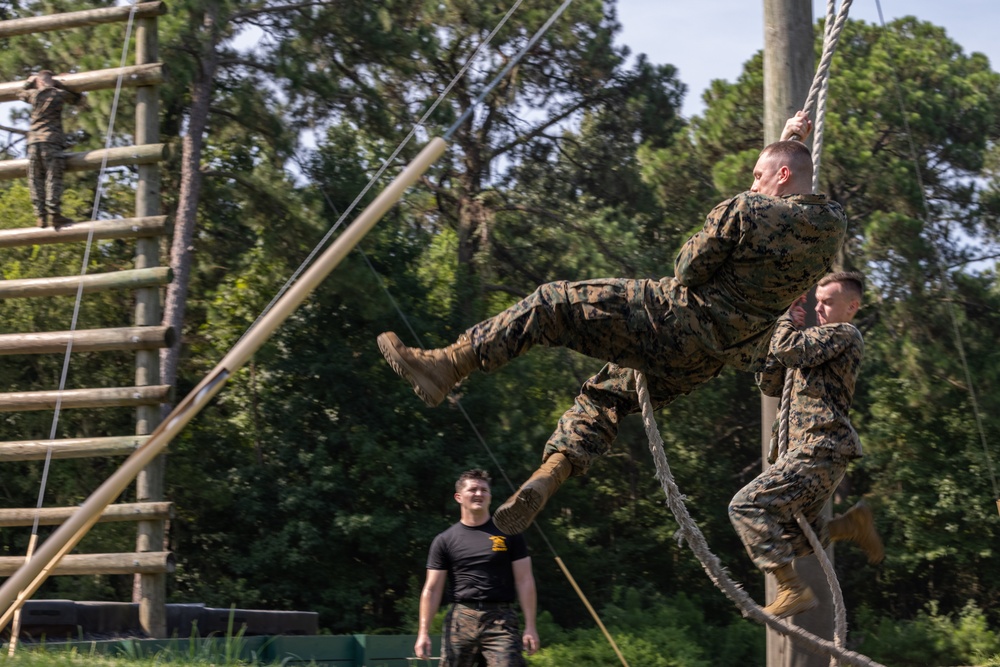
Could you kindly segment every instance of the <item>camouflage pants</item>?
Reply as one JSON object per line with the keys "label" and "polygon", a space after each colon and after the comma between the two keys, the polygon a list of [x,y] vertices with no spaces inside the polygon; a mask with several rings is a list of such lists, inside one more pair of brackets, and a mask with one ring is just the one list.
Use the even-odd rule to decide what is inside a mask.
{"label": "camouflage pants", "polygon": [[605,279],[576,282],[555,282],[542,285],[535,292],[508,309],[468,330],[483,371],[493,371],[537,345],[568,348],[611,363],[585,382],[573,405],[563,416],[546,445],[543,458],[560,451],[573,463],[573,475],[583,475],[595,458],[610,452],[623,417],[640,411],[632,368],[644,372],[654,406],[658,409],[717,375],[724,365],[700,347],[695,337],[680,330],[674,314],[675,307],[668,295],[669,281]]}
{"label": "camouflage pants", "polygon": [[455,604],[447,613],[444,623],[441,667],[522,667],[526,664],[522,651],[522,641],[517,612],[514,608],[480,611]]}
{"label": "camouflage pants", "polygon": [[826,521],[821,515],[822,508],[829,499],[844,476],[849,459],[830,449],[814,448],[809,451],[799,446],[789,451],[735,495],[729,506],[730,519],[757,568],[770,572],[814,551],[793,516],[800,510],[825,548],[830,542]]}
{"label": "camouflage pants", "polygon": [[61,200],[63,192],[63,175],[65,167],[65,159],[62,146],[53,143],[39,142],[28,145],[28,181],[31,200],[37,216],[43,218],[61,215]]}

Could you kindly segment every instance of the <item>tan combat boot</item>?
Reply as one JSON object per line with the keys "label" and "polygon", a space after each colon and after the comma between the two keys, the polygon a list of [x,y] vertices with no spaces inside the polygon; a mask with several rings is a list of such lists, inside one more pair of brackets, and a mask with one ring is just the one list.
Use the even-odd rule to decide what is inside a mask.
{"label": "tan combat boot", "polygon": [[497,509],[493,516],[495,525],[503,532],[511,535],[520,533],[527,529],[548,500],[572,473],[572,463],[561,453],[551,454],[537,471],[502,505]]}
{"label": "tan combat boot", "polygon": [[771,573],[777,578],[778,589],[775,598],[770,604],[762,609],[778,618],[782,618],[807,611],[816,607],[818,603],[812,590],[800,580],[792,565],[788,564],[778,568]]}
{"label": "tan combat boot", "polygon": [[445,348],[428,350],[406,347],[394,332],[384,332],[377,337],[378,346],[392,369],[411,384],[415,392],[428,406],[433,407],[441,403],[457,382],[463,379],[479,366],[479,361],[466,334],[462,334],[457,342]]}
{"label": "tan combat boot", "polygon": [[875,528],[872,511],[865,501],[859,501],[856,505],[842,515],[827,523],[831,542],[846,541],[855,542],[866,554],[870,564],[879,564],[884,558],[884,549],[882,541]]}

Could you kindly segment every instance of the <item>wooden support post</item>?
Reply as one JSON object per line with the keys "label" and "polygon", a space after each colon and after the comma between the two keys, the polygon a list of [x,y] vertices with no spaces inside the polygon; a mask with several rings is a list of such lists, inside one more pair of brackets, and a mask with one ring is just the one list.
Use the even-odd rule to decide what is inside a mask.
{"label": "wooden support post", "polygon": [[[142,553],[78,554],[65,556],[52,571],[52,575],[91,575],[149,573],[168,573],[174,571],[175,561],[172,552],[147,552]],[[0,576],[5,577],[13,575],[27,560],[22,556],[0,557]]]}
{"label": "wooden support post", "polygon": [[[32,526],[37,518],[39,525],[60,525],[77,511],[78,507],[26,508],[0,508],[0,527],[13,527]],[[172,518],[174,513],[173,504],[168,502],[158,503],[126,503],[108,506],[100,516],[98,523],[127,522],[153,518],[162,520]]]}
{"label": "wooden support post", "polygon": [[87,294],[97,292],[164,285],[172,281],[172,271],[167,267],[154,267],[156,268],[124,270],[113,273],[58,277],[41,278],[0,281],[0,299],[24,298],[48,296],[76,296],[80,283],[83,282],[83,292]]}
{"label": "wooden support post", "polygon": [[62,409],[88,408],[129,407],[142,405],[157,406],[171,401],[172,387],[167,385],[129,387],[74,389],[61,391],[57,390],[0,393],[0,412],[54,410],[58,399]]}
{"label": "wooden support post", "polygon": [[[84,152],[66,154],[66,171],[99,170],[106,159],[106,166],[111,167],[148,164],[158,162],[167,158],[168,154],[168,147],[164,144],[151,144],[143,146],[127,146],[93,150]],[[27,177],[28,158],[19,159],[0,160],[0,180],[8,180]]]}
{"label": "wooden support post", "polygon": [[[54,79],[64,84],[71,90],[78,93],[103,89],[115,88],[120,76],[124,87],[130,87],[156,85],[162,82],[163,72],[163,66],[159,63],[152,63],[145,65],[139,65],[76,73],[55,75]],[[0,102],[8,102],[17,100],[17,94],[23,89],[24,81],[14,81],[16,82],[0,83]]]}
{"label": "wooden support post", "polygon": [[[150,637],[167,638],[166,601],[166,578],[164,573],[135,573],[133,581],[133,602],[139,603],[139,621],[144,632]],[[159,88],[153,84],[137,88],[135,141],[137,145],[156,145],[160,141],[159,124]],[[135,216],[156,216],[160,214],[160,173],[158,163],[139,165]],[[158,502],[164,500],[165,457],[160,455],[138,474],[136,480],[136,498],[141,502]],[[158,62],[157,18],[142,18],[136,26],[136,64],[142,64]],[[159,325],[163,319],[159,288],[137,289],[134,321],[137,326]],[[156,552],[167,549],[165,521],[153,517],[137,524],[136,552]],[[160,359],[158,350],[137,351],[135,363],[135,384],[140,386],[160,384]],[[159,238],[148,238],[137,241],[135,267],[148,269],[159,266]],[[160,423],[160,406],[139,406],[136,413],[136,434],[144,436],[152,432]]]}
{"label": "wooden support post", "polygon": [[147,440],[149,436],[111,436],[109,437],[75,438],[14,441],[0,442],[0,462],[36,460],[44,460],[50,452],[52,460],[63,459],[127,456]]}
{"label": "wooden support post", "polygon": [[166,216],[149,216],[147,217],[124,218],[78,222],[65,225],[57,230],[53,228],[26,227],[0,230],[0,248],[75,242],[85,242],[92,230],[94,240],[138,238],[147,238],[166,235],[170,232],[170,226]]}
{"label": "wooden support post", "polygon": [[[128,5],[73,12],[0,21],[0,38],[4,38],[31,33],[54,31],[100,24],[127,21],[133,8]],[[135,4],[135,18],[153,17],[167,13],[166,3],[157,1]]]}
{"label": "wooden support post", "polygon": [[[814,73],[814,39],[811,0],[764,0],[764,110],[765,144],[778,140],[786,120],[804,106]],[[820,608],[791,618],[794,623],[821,637],[833,639],[832,596],[818,563],[814,557],[796,561],[795,569],[811,584],[821,603]],[[767,667],[827,667],[830,658],[806,651],[783,635],[767,629]],[[762,395],[762,462],[766,469],[772,422],[777,415],[778,399]],[[772,576],[766,576],[767,603],[772,600],[777,587]]]}
{"label": "wooden support post", "polygon": [[73,352],[87,352],[121,350],[155,350],[173,345],[174,333],[172,328],[164,326],[155,327],[133,327],[53,332],[6,334],[0,335],[0,355],[65,353],[71,339]]}

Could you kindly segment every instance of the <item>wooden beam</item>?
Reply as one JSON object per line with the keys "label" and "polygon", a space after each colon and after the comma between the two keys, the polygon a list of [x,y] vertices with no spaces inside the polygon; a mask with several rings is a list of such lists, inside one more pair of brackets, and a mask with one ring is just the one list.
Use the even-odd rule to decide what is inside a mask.
{"label": "wooden beam", "polygon": [[[52,575],[98,575],[146,573],[169,573],[174,571],[175,561],[172,552],[145,552],[141,553],[77,554],[64,556],[60,562],[52,571]],[[25,563],[25,557],[20,556],[0,557],[0,577],[6,577],[15,573]]]}
{"label": "wooden beam", "polygon": [[[156,163],[167,158],[169,151],[167,145],[162,143],[137,146],[125,146],[66,154],[66,171],[99,170],[106,159],[106,167]],[[27,173],[28,158],[0,160],[0,181],[26,177]]]}
{"label": "wooden beam", "polygon": [[64,353],[72,340],[72,352],[93,352],[123,350],[152,350],[172,346],[176,340],[173,327],[161,326],[149,326],[147,327],[128,327],[52,332],[0,334],[0,355]]}
{"label": "wooden beam", "polygon": [[[148,64],[55,75],[54,79],[62,83],[71,90],[78,93],[96,90],[116,88],[120,76],[123,87],[135,87],[157,85],[163,81],[163,65],[159,63]],[[23,91],[25,80],[0,83],[0,102],[16,101],[18,93]]]}
{"label": "wooden beam", "polygon": [[61,398],[61,409],[84,408],[131,407],[141,405],[155,405],[171,402],[173,394],[171,385],[158,385],[154,386],[111,388],[95,388],[64,390],[61,392],[57,390],[0,393],[0,412],[51,410],[55,409],[57,399]]}
{"label": "wooden beam", "polygon": [[[173,519],[174,513],[173,504],[169,502],[154,502],[150,503],[126,503],[107,506],[98,521],[102,523],[135,521],[152,519],[165,520]],[[0,509],[0,527],[9,527],[32,526],[37,517],[39,525],[60,525],[74,513],[79,507],[33,508],[8,508]]]}
{"label": "wooden beam", "polygon": [[[0,39],[18,35],[67,29],[107,23],[128,21],[132,7],[127,5],[122,6],[23,18],[0,21]],[[167,12],[166,3],[157,1],[135,4],[135,18],[160,16]]]}
{"label": "wooden beam", "polygon": [[169,235],[173,227],[169,222],[167,216],[156,216],[73,222],[56,230],[52,228],[26,227],[0,230],[0,248],[87,241],[89,233],[93,230],[93,240],[136,238],[152,238]]}
{"label": "wooden beam", "polygon": [[50,454],[52,459],[66,459],[125,456],[130,454],[147,440],[148,436],[121,436],[32,440],[0,442],[0,462],[43,460]]}
{"label": "wooden beam", "polygon": [[168,267],[153,267],[155,268],[123,270],[111,273],[93,274],[73,276],[23,279],[0,281],[0,299],[75,295],[82,280],[84,294],[114,290],[129,289],[168,284],[172,279],[172,270]]}

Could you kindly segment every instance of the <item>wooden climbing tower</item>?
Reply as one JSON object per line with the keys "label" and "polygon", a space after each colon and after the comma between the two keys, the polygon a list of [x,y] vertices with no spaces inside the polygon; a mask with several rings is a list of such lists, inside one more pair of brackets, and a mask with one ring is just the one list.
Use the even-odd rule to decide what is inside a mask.
{"label": "wooden climbing tower", "polygon": [[[69,30],[102,23],[134,23],[134,66],[55,76],[71,90],[80,92],[115,88],[121,80],[123,96],[134,90],[136,107],[133,145],[67,154],[66,171],[97,170],[104,166],[134,166],[136,171],[135,217],[77,222],[59,229],[25,228],[0,230],[0,248],[62,243],[84,243],[92,233],[92,240],[121,239],[134,244],[134,267],[107,273],[0,281],[0,300],[77,295],[82,280],[83,293],[113,290],[130,290],[134,301],[134,319],[118,328],[0,334],[0,355],[65,354],[69,344],[74,352],[130,351],[136,357],[134,386],[0,393],[0,412],[53,411],[59,401],[60,410],[126,409],[135,411],[135,432],[69,439],[27,439],[0,443],[0,462],[97,457],[128,456],[159,423],[162,404],[172,401],[172,387],[160,384],[159,349],[172,345],[174,333],[162,325],[161,288],[172,280],[169,268],[161,264],[161,241],[170,231],[165,215],[161,215],[159,163],[167,156],[159,135],[159,87],[164,73],[158,57],[157,18],[167,10],[163,2],[146,2],[141,4],[1,21],[0,37]],[[135,502],[107,506],[99,521],[134,521],[138,527],[134,553],[68,554],[51,570],[53,575],[97,575],[120,574],[134,576],[133,602],[138,602],[141,628],[151,637],[166,637],[165,577],[173,568],[173,558],[165,546],[166,525],[172,506],[164,500],[163,457],[144,469],[136,481]],[[23,527],[60,524],[75,512],[75,507],[0,509],[0,527]],[[28,159],[0,160],[0,179],[26,178]],[[10,576],[26,559],[22,556],[0,558],[0,576]],[[25,82],[0,83],[0,101],[13,101]]]}

